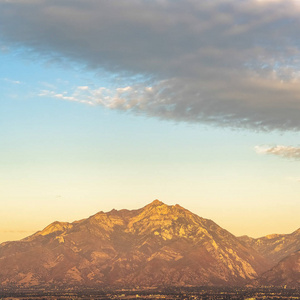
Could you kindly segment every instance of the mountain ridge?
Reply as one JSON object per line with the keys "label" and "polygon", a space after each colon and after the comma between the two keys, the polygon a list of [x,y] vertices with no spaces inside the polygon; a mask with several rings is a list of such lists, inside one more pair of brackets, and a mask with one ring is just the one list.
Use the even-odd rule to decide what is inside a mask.
{"label": "mountain ridge", "polygon": [[280,262],[281,260],[290,255],[296,251],[300,249],[300,228],[289,234],[271,234],[263,237],[257,238],[253,238],[246,236],[239,237],[239,240],[247,246],[253,248],[262,255],[269,258],[268,259],[273,266]]}
{"label": "mountain ridge", "polygon": [[221,227],[211,220],[203,218],[178,205],[167,205],[157,199],[149,204],[139,209],[133,210],[112,210],[106,213],[101,211],[87,218],[70,223],[57,221],[50,224],[43,229],[20,241],[0,244],[0,284],[4,285],[31,286],[46,284],[64,285],[119,286],[222,285],[242,285],[257,278],[271,268],[268,260],[256,250],[249,246],[242,240]]}

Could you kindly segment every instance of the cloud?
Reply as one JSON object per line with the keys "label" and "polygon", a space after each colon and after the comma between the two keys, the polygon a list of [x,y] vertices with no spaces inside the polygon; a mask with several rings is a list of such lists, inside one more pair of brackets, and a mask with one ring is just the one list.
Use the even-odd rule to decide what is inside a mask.
{"label": "cloud", "polygon": [[269,147],[271,146],[257,146],[255,147],[255,151],[259,154],[269,154],[278,156],[286,158],[295,159],[300,159],[300,147],[299,147],[276,145],[276,146]]}
{"label": "cloud", "polygon": [[[83,103],[109,106],[112,109],[120,109],[171,120],[209,123],[226,126],[260,129],[300,130],[300,46],[298,36],[300,6],[298,1],[221,0],[209,1],[188,0],[184,1],[158,0],[95,1],[91,0],[22,0],[0,0],[0,37],[4,44],[13,47],[25,47],[41,57],[55,58],[61,57],[96,70],[105,70],[122,77],[130,82],[138,76],[140,80],[133,84],[125,84],[114,89],[100,88],[89,91],[91,98],[81,99]],[[74,101],[78,99],[65,99],[77,91],[59,92],[53,97]],[[125,86],[130,86],[131,90],[124,91]],[[81,96],[87,90],[81,89]]]}
{"label": "cloud", "polygon": [[18,85],[21,84],[21,81],[9,79],[10,78],[2,78],[0,79],[9,83]]}
{"label": "cloud", "polygon": [[82,90],[81,87],[78,87],[74,93],[70,96],[67,95],[67,92],[58,93],[52,90],[42,90],[38,95],[42,97],[50,97],[67,101],[78,102],[90,105],[94,105],[95,104],[91,101],[87,100],[87,97],[84,96],[79,94]]}

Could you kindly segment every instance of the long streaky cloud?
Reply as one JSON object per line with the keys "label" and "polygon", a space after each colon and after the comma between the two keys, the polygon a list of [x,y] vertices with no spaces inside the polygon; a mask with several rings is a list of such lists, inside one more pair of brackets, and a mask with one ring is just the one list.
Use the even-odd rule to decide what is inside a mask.
{"label": "long streaky cloud", "polygon": [[277,145],[275,146],[257,146],[255,147],[255,151],[259,154],[269,154],[278,156],[286,158],[295,159],[300,159],[300,147],[286,146],[281,145]]}
{"label": "long streaky cloud", "polygon": [[[127,83],[117,89],[110,90],[106,87],[100,93],[100,87],[86,96],[84,90],[52,92],[53,97],[73,101],[77,99],[84,103],[103,105],[113,109],[125,110],[166,119],[190,122],[203,122],[226,126],[260,129],[300,130],[300,47],[299,43],[300,13],[299,1],[223,0],[208,1],[190,0],[183,1],[163,0],[97,0],[0,0],[0,44],[10,47],[20,47],[43,57],[62,57],[74,63],[79,63],[95,70],[104,70],[121,76],[131,82],[133,78],[140,78],[138,83],[132,84]],[[87,98],[69,98],[73,92],[80,93]],[[127,91],[121,90],[131,85]]]}

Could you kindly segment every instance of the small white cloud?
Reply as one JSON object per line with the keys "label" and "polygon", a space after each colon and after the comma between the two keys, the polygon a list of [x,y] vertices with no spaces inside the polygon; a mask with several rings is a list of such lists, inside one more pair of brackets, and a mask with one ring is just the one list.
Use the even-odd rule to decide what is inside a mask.
{"label": "small white cloud", "polygon": [[15,80],[8,78],[5,78],[1,79],[9,83],[14,84],[21,84],[21,81]]}
{"label": "small white cloud", "polygon": [[80,86],[76,88],[79,90],[87,90],[90,88],[87,86]]}
{"label": "small white cloud", "polygon": [[295,159],[300,159],[300,147],[286,146],[281,145],[271,146],[264,145],[262,146],[256,146],[255,149],[256,153],[261,154],[270,154],[286,158]]}

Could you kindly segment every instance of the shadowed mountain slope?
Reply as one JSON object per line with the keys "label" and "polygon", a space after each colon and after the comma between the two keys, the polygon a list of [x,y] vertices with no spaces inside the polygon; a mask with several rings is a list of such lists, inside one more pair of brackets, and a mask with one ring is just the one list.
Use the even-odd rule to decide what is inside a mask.
{"label": "shadowed mountain slope", "polygon": [[271,269],[260,276],[257,281],[258,285],[269,286],[283,286],[285,285],[289,287],[300,287],[300,250],[293,253],[286,257],[282,260],[275,266]]}

